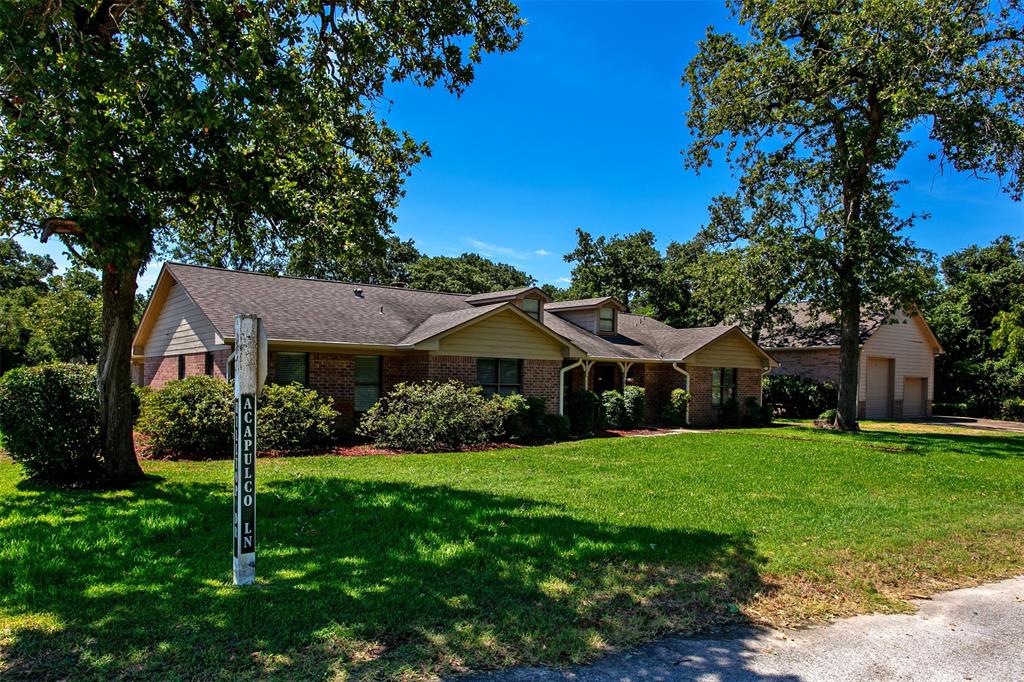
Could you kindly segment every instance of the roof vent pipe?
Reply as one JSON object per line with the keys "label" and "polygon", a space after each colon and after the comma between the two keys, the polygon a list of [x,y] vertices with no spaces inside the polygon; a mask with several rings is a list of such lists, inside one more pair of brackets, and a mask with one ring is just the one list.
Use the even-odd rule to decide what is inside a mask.
{"label": "roof vent pipe", "polygon": [[362,298],[363,296],[363,289],[359,288],[358,288],[354,290],[354,295],[357,297]]}

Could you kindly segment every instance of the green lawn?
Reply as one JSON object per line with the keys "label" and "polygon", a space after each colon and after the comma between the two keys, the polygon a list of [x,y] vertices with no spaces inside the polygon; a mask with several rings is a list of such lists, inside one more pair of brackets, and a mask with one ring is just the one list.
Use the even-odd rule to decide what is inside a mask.
{"label": "green lawn", "polygon": [[327,457],[262,460],[258,470],[258,587],[239,590],[230,586],[230,462],[145,463],[152,482],[124,492],[53,491],[22,483],[15,465],[0,460],[0,676],[67,678],[133,677],[188,678],[288,677],[292,678],[415,677],[527,663],[564,664],[664,634],[746,619],[785,624],[868,610],[903,610],[909,594],[1022,572],[1024,563],[1024,438],[965,432],[872,432],[850,436],[792,426],[765,430],[713,432],[655,438],[609,439],[482,453],[346,459]]}

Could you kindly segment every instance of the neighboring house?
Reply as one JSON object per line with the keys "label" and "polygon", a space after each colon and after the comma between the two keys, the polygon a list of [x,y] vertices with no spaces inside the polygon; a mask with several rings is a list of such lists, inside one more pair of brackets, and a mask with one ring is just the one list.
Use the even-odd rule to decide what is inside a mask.
{"label": "neighboring house", "polygon": [[269,380],[284,383],[297,381],[330,396],[342,417],[350,422],[401,381],[456,379],[483,387],[486,393],[519,393],[543,397],[550,412],[562,412],[568,391],[585,386],[598,391],[635,385],[647,388],[647,421],[656,422],[672,389],[689,386],[692,395],[690,414],[692,424],[714,424],[721,405],[734,397],[741,405],[748,398],[760,400],[761,377],[777,363],[736,326],[676,329],[646,317],[628,314],[617,300],[604,298],[554,303],[537,287],[470,295],[265,275],[171,263],[164,264],[133,342],[133,371],[137,384],[158,387],[167,381],[201,373],[223,378],[233,340],[234,316],[243,311],[262,317],[269,343]]}
{"label": "neighboring house", "polygon": [[[922,315],[913,310],[898,310],[891,315],[865,313],[862,317],[860,333],[861,355],[858,381],[860,418],[877,419],[931,416],[934,387],[934,358],[944,351]],[[795,375],[816,381],[837,383],[839,379],[839,324],[833,316],[813,313],[808,303],[797,303],[791,307],[792,322],[765,330],[758,340],[781,364],[772,373]]]}

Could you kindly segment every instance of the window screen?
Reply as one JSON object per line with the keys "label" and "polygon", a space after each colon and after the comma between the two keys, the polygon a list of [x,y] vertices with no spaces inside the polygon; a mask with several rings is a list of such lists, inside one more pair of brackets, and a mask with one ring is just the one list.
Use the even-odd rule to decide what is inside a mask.
{"label": "window screen", "polygon": [[523,311],[533,318],[539,321],[540,317],[540,302],[538,299],[530,298],[525,298],[523,301]]}
{"label": "window screen", "polygon": [[600,308],[599,331],[604,332],[614,332],[614,308]]}
{"label": "window screen", "polygon": [[365,412],[379,400],[381,391],[381,356],[356,356],[355,361],[355,387],[354,408],[356,412]]}
{"label": "window screen", "polygon": [[735,399],[736,382],[737,372],[737,368],[713,368],[712,373],[712,404],[719,407],[729,401]]}
{"label": "window screen", "polygon": [[284,384],[299,383],[303,385],[308,385],[308,353],[282,352],[278,352],[276,355],[276,363],[275,382],[279,384]]}
{"label": "window screen", "polygon": [[477,382],[483,389],[484,395],[491,396],[495,394],[504,395],[521,392],[521,361],[513,359],[477,358]]}

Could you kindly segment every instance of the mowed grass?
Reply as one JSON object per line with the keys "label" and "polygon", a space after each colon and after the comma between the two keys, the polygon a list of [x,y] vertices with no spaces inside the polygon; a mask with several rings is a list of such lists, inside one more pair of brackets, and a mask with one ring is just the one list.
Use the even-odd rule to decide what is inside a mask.
{"label": "mowed grass", "polygon": [[417,678],[521,664],[567,664],[657,636],[743,621],[796,624],[867,610],[903,611],[914,594],[1021,572],[1024,567],[1024,438],[977,432],[904,432],[891,428],[852,435],[824,433],[796,425],[762,430],[713,432],[653,438],[607,439],[480,453],[392,457],[267,459],[258,462],[258,586],[239,590],[230,585],[231,462],[146,462],[152,480],[132,490],[115,492],[50,490],[24,484],[14,464],[0,460],[0,678],[279,678]]}

